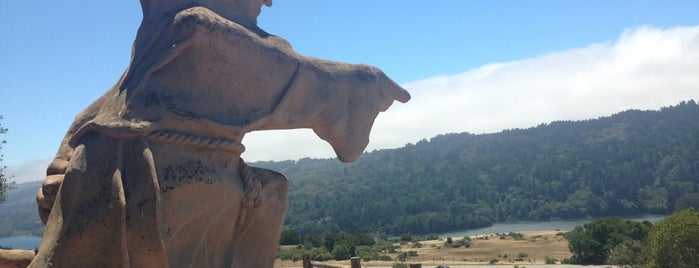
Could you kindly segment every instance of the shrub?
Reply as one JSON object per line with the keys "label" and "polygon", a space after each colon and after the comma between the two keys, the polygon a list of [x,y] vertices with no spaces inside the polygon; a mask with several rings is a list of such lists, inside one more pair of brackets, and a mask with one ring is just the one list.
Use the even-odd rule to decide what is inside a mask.
{"label": "shrub", "polygon": [[356,256],[360,257],[362,260],[369,261],[374,260],[378,260],[379,256],[377,248],[373,246],[357,246],[356,251]]}
{"label": "shrub", "polygon": [[393,260],[390,256],[386,255],[381,255],[378,257],[378,261],[393,261]]}
{"label": "shrub", "polygon": [[297,249],[292,249],[294,250],[278,250],[276,254],[276,257],[281,259],[284,260],[294,260],[300,258],[301,254],[301,251]]}
{"label": "shrub", "polygon": [[280,239],[280,245],[296,245],[300,244],[300,236],[296,231],[288,229],[284,229],[281,234]]}
{"label": "shrub", "polygon": [[557,263],[557,259],[549,257],[550,256],[546,256],[545,259],[545,264],[555,264]]}
{"label": "shrub", "polygon": [[508,235],[512,237],[516,240],[518,241],[525,240],[524,235],[522,233],[514,232],[510,232]]}
{"label": "shrub", "polygon": [[638,267],[642,266],[647,263],[648,247],[647,243],[643,241],[634,240],[627,238],[623,238],[621,242],[615,247],[610,251],[607,259],[607,263],[615,265],[622,267]]}
{"label": "shrub", "polygon": [[333,257],[331,253],[325,248],[314,248],[308,252],[310,256],[310,259],[316,261],[327,261],[332,259]]}
{"label": "shrub", "polygon": [[332,254],[334,259],[339,261],[340,260],[346,260],[351,258],[353,254],[353,249],[351,244],[349,243],[338,243],[334,245],[332,252]]}

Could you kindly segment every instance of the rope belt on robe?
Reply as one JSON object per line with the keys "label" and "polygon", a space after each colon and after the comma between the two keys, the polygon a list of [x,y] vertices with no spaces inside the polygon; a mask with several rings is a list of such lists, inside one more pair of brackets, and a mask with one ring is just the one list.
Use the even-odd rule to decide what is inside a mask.
{"label": "rope belt on robe", "polygon": [[[206,137],[191,135],[169,131],[160,130],[151,133],[147,135],[147,140],[160,143],[169,143],[189,146],[202,149],[213,150],[220,150],[232,152],[240,155],[245,149],[244,145],[239,142],[225,139]],[[239,160],[240,174],[243,179],[245,193],[241,203],[241,208],[236,225],[240,226],[246,223],[247,218],[246,213],[260,203],[259,194],[262,187],[260,181],[256,179],[250,167],[241,159]]]}

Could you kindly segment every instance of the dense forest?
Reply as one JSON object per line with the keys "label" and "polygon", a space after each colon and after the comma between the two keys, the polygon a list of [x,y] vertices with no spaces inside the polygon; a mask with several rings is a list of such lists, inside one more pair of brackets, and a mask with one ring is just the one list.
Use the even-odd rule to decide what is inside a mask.
{"label": "dense forest", "polygon": [[589,217],[633,215],[649,213],[670,213],[689,196],[695,197],[699,189],[699,106],[694,100],[653,111],[628,110],[608,117],[582,121],[558,121],[527,129],[514,129],[492,134],[457,133],[442,135],[397,149],[381,150],[366,153],[354,163],[346,164],[333,159],[302,159],[298,161],[258,162],[251,164],[277,170],[287,175],[291,182],[286,227],[299,233],[347,232],[351,233],[424,234],[487,226],[495,222],[522,220],[542,220]]}
{"label": "dense forest", "polygon": [[[699,199],[699,105],[694,101],[687,102],[653,111],[628,110],[608,117],[582,121],[558,121],[527,129],[514,129],[492,134],[455,133],[442,135],[397,149],[381,150],[365,153],[354,163],[346,164],[334,159],[304,159],[293,161],[249,163],[283,172],[290,180],[289,203],[285,227],[300,234],[342,233],[379,233],[391,235],[410,233],[419,235],[487,226],[495,222],[631,215],[650,213],[669,214]],[[43,227],[36,212],[34,195],[41,182],[19,186],[8,194],[8,202],[0,206],[0,236],[41,233]]]}
{"label": "dense forest", "polygon": [[27,235],[42,236],[44,224],[40,221],[37,209],[35,198],[37,191],[41,185],[40,181],[28,182],[16,185],[16,188],[7,192],[7,201],[0,205],[0,237]]}

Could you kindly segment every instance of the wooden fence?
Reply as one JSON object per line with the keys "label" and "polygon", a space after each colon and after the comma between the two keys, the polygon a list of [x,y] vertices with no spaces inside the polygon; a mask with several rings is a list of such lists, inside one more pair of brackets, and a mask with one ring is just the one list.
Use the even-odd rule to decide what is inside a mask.
{"label": "wooden fence", "polygon": [[[311,262],[309,254],[303,254],[303,268],[339,268],[341,267],[337,267],[318,263],[315,263]],[[361,259],[358,257],[352,257],[351,260],[351,268],[361,268]],[[422,268],[422,264],[411,264],[410,263],[409,268]]]}

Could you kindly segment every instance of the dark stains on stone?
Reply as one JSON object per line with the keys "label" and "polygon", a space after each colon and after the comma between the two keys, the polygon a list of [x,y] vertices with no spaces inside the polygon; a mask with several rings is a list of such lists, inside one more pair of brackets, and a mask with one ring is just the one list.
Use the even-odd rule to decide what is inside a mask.
{"label": "dark stains on stone", "polygon": [[158,177],[162,178],[159,184],[161,192],[166,192],[171,189],[174,189],[181,186],[196,183],[201,183],[212,184],[219,180],[216,175],[217,173],[214,168],[203,165],[201,161],[190,160],[178,165],[168,165],[162,169],[162,174]]}

